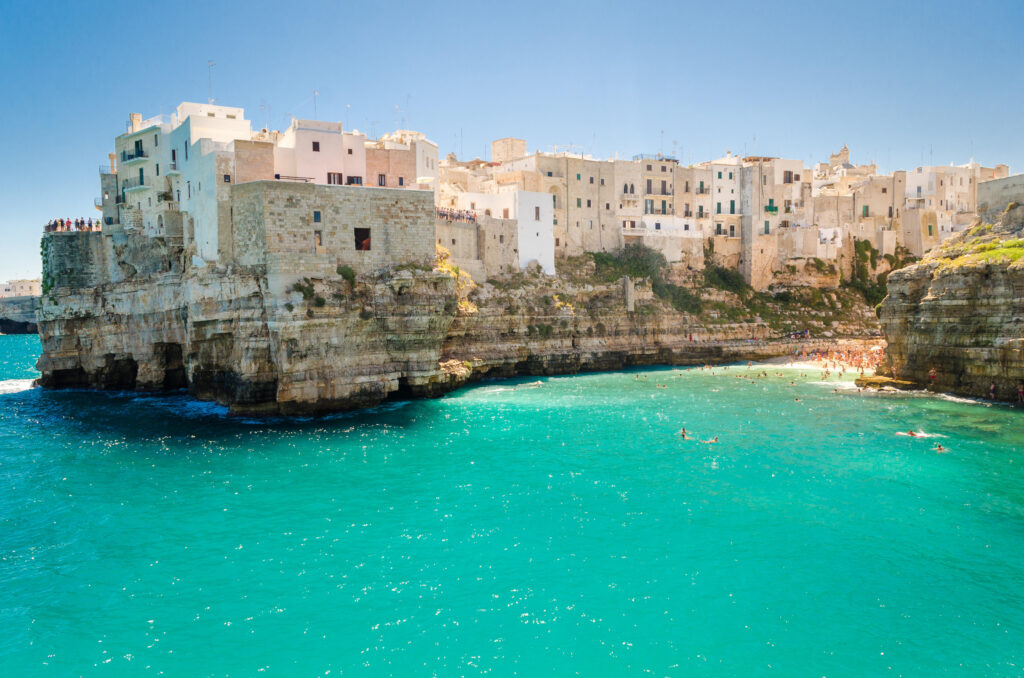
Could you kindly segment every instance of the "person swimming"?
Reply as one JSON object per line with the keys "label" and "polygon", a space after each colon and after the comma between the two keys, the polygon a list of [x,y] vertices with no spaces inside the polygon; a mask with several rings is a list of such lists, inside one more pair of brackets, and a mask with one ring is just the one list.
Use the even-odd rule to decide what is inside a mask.
{"label": "person swimming", "polygon": [[684,426],[679,433],[680,436],[685,440],[692,440],[691,436],[690,436],[688,431],[687,431]]}
{"label": "person swimming", "polygon": [[717,435],[710,440],[702,440],[701,442],[705,444],[715,444],[719,442],[718,437]]}
{"label": "person swimming", "polygon": [[948,452],[948,449],[941,445],[941,443],[936,443],[935,447],[933,448],[937,453],[941,453]]}

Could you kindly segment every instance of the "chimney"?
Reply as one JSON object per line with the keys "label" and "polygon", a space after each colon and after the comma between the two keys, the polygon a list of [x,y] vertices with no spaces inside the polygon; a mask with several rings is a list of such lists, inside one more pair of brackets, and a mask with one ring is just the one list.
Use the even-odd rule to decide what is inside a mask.
{"label": "chimney", "polygon": [[140,113],[130,113],[130,131],[134,132],[138,131],[141,127],[142,118]]}

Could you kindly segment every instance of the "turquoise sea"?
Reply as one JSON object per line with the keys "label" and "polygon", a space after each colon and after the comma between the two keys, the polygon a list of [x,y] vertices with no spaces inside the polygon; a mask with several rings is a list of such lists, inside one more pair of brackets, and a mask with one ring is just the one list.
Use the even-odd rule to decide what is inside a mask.
{"label": "turquoise sea", "polygon": [[[1024,674],[1024,410],[920,394],[866,395],[815,372],[769,366],[769,379],[750,380],[746,365],[714,370],[667,368],[552,378],[481,383],[438,400],[394,403],[366,412],[299,421],[232,419],[219,407],[182,397],[27,389],[40,348],[37,337],[0,337],[0,671],[1,675],[338,676],[576,675],[597,676],[1018,676]],[[676,433],[683,426],[717,445],[683,441]],[[943,437],[917,439],[894,435],[911,427]]]}

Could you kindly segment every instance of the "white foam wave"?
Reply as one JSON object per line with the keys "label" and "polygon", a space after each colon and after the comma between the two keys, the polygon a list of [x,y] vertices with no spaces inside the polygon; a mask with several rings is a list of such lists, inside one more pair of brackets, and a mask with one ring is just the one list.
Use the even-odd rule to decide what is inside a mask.
{"label": "white foam wave", "polygon": [[0,394],[8,394],[22,392],[33,388],[34,379],[12,379],[0,381]]}

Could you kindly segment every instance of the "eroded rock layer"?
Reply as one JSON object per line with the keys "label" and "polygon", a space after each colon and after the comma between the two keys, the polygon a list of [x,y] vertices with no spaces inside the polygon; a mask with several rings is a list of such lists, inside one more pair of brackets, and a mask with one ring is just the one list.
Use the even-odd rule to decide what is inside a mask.
{"label": "eroded rock layer", "polygon": [[1024,208],[1012,204],[1003,213],[989,216],[972,228],[953,237],[917,264],[893,273],[888,278],[888,296],[881,305],[880,318],[888,343],[889,369],[899,377],[923,385],[929,384],[934,369],[934,389],[965,395],[987,397],[993,383],[997,399],[1016,400],[1018,384],[1024,382]]}
{"label": "eroded rock layer", "polygon": [[779,333],[754,316],[737,321],[715,321],[678,311],[651,293],[651,285],[624,280],[617,283],[589,284],[540,276],[521,276],[516,290],[483,283],[470,296],[457,270],[408,264],[357,276],[339,266],[338,275],[302,278],[290,285],[275,284],[260,266],[224,268],[192,266],[172,241],[145,246],[138,235],[118,233],[49,234],[44,241],[45,293],[37,315],[44,353],[38,362],[42,386],[163,391],[184,388],[197,397],[222,402],[238,413],[307,414],[371,406],[393,397],[434,397],[481,377],[558,374],[656,364],[688,365],[762,358],[789,353],[797,346],[814,344],[777,339]]}

